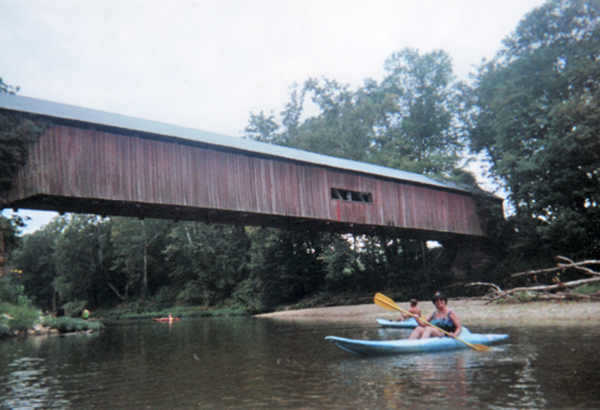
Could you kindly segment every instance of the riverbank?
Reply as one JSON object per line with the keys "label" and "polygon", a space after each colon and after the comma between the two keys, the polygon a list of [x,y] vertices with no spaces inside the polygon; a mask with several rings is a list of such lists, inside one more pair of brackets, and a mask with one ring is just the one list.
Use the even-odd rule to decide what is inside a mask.
{"label": "riverbank", "polygon": [[[515,304],[486,304],[484,300],[464,299],[449,300],[448,307],[458,314],[463,324],[470,326],[496,325],[501,326],[516,325],[600,325],[600,302],[545,302],[541,301]],[[399,312],[395,312],[384,309],[372,303],[372,304],[293,310],[259,315],[255,317],[264,317],[283,320],[340,321],[367,323],[373,323],[377,318],[390,319],[394,320],[400,317]],[[430,301],[422,301],[418,303],[424,314],[428,314],[433,311],[434,307]],[[409,303],[398,303],[401,308],[408,309]]]}

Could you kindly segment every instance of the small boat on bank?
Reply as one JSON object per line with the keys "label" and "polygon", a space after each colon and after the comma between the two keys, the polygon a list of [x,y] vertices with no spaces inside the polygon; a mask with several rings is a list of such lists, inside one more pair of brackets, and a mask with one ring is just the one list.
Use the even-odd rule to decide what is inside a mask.
{"label": "small boat on bank", "polygon": [[[446,350],[463,349],[469,349],[470,347],[459,341],[449,337],[436,337],[432,338],[411,340],[407,339],[378,341],[374,340],[367,340],[349,339],[333,336],[327,336],[325,339],[344,351],[355,354],[362,355],[380,355],[422,353]],[[463,327],[459,338],[471,344],[480,344],[487,345],[507,339],[510,336],[506,334],[475,334],[470,332],[467,328]]]}
{"label": "small boat on bank", "polygon": [[384,319],[377,319],[378,324],[379,324],[384,327],[395,328],[401,328],[410,329],[414,328],[418,326],[416,319],[411,317],[411,318],[404,320],[400,321],[396,321]]}
{"label": "small boat on bank", "polygon": [[158,322],[171,322],[180,321],[180,318],[171,318],[168,317],[164,318],[152,318],[153,321]]}

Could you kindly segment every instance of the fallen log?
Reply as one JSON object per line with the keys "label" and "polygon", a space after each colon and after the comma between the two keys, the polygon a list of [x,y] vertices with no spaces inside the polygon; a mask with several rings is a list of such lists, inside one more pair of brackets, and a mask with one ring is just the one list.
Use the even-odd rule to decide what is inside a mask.
{"label": "fallen log", "polygon": [[539,293],[543,293],[545,295],[549,295],[548,293],[549,291],[558,290],[564,289],[568,291],[568,288],[576,287],[585,284],[600,282],[600,277],[579,280],[568,282],[560,282],[556,284],[550,285],[527,287],[523,287],[515,288],[502,292],[496,292],[494,296],[490,298],[490,302],[503,298],[508,297],[516,293],[523,292],[536,292],[540,297]]}
{"label": "fallen log", "polygon": [[564,271],[565,269],[572,268],[582,270],[588,274],[596,276],[600,276],[600,272],[598,272],[586,267],[588,265],[600,265],[600,260],[588,260],[580,262],[574,262],[566,257],[559,256],[555,259],[567,261],[567,264],[558,262],[557,267],[530,271],[521,272],[511,275],[511,277],[515,277],[527,275],[536,275],[542,273],[548,273],[558,271]]}
{"label": "fallen log", "polygon": [[523,291],[541,291],[546,292],[552,290],[559,289],[576,287],[585,284],[597,282],[600,282],[600,277],[594,278],[584,279],[568,282],[562,282],[550,285],[535,286],[529,287],[524,287],[514,288],[507,291],[501,292],[505,294],[510,294]]}
{"label": "fallen log", "polygon": [[[560,282],[555,284],[549,285],[513,288],[509,290],[503,291],[497,285],[490,283],[476,282],[465,285],[466,286],[487,286],[492,288],[492,294],[485,297],[490,302],[509,297],[516,293],[523,292],[531,294],[530,292],[534,292],[537,297],[548,299],[600,299],[600,295],[596,294],[586,295],[581,295],[568,293],[569,288],[577,287],[586,284],[600,282],[600,277],[577,280],[568,282]],[[568,292],[557,294],[551,295],[549,291],[566,290]]]}

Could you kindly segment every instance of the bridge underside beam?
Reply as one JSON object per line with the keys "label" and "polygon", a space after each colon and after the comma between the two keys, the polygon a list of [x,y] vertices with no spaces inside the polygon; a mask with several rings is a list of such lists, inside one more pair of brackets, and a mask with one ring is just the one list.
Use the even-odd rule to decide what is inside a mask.
{"label": "bridge underside beam", "polygon": [[112,216],[133,217],[142,219],[147,218],[166,219],[176,221],[198,221],[206,223],[212,223],[251,226],[261,226],[301,231],[322,231],[345,234],[357,234],[376,235],[386,237],[399,237],[424,240],[449,241],[479,241],[484,238],[474,238],[470,236],[428,230],[412,229],[390,226],[380,226],[306,218],[290,217],[255,213],[158,204],[123,201],[114,201],[98,199],[80,198],[40,195],[36,195],[6,204],[6,208],[39,210],[59,212],[61,214],[68,213],[95,214],[103,217]]}

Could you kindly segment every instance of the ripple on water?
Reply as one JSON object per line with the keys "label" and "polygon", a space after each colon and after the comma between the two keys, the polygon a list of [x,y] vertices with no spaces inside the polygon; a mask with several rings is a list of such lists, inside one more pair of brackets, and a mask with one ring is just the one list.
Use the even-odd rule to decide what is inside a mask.
{"label": "ripple on water", "polygon": [[4,387],[1,402],[3,406],[12,409],[61,409],[69,406],[69,402],[64,397],[64,391],[59,387],[60,385],[56,379],[48,373],[45,367],[45,360],[41,358],[22,357],[11,362],[8,366],[11,370],[8,374],[4,376],[1,383]]}

